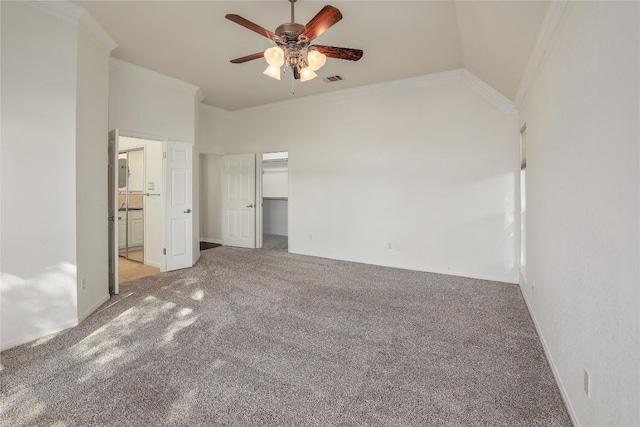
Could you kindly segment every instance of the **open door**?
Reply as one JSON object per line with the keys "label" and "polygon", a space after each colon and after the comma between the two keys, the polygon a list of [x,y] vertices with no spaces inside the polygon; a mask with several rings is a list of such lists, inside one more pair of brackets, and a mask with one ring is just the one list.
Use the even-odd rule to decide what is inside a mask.
{"label": "open door", "polygon": [[119,294],[118,271],[118,253],[119,249],[118,244],[118,227],[116,222],[116,218],[118,213],[118,188],[119,184],[118,149],[118,140],[119,134],[118,130],[113,130],[109,132],[108,143],[108,228],[109,268],[109,293],[114,294]]}
{"label": "open door", "polygon": [[181,142],[167,141],[165,153],[165,217],[165,233],[166,271],[192,267],[192,152],[193,148],[191,144]]}
{"label": "open door", "polygon": [[223,245],[250,248],[256,248],[256,158],[253,154],[223,156],[222,184],[223,234]]}

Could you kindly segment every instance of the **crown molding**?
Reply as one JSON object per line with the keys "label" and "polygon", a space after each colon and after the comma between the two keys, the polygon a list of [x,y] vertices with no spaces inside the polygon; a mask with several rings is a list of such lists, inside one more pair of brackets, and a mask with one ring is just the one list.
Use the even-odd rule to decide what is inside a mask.
{"label": "crown molding", "polygon": [[337,100],[365,94],[377,93],[392,90],[410,89],[449,84],[459,82],[465,70],[461,69],[454,70],[392,81],[379,83],[351,88],[285,100],[267,104],[244,108],[236,110],[231,110],[231,112],[240,111],[256,111],[275,108],[284,107],[300,104],[305,104],[311,101],[316,102],[326,100]]}
{"label": "crown molding", "polygon": [[224,154],[225,153],[213,150],[198,148],[198,152],[199,154],[208,155],[212,155],[223,156]]}
{"label": "crown molding", "polygon": [[465,69],[462,75],[461,82],[466,86],[470,88],[506,114],[517,114],[517,109],[512,101],[507,98],[494,88],[469,71]]}
{"label": "crown molding", "polygon": [[520,109],[540,65],[544,59],[550,47],[568,4],[570,0],[561,0],[557,1],[552,1],[549,6],[532,52],[524,72],[516,95],[515,102],[516,107]]}
{"label": "crown molding", "polygon": [[157,72],[131,63],[113,57],[109,58],[110,64],[110,69],[122,71],[137,75],[144,78],[157,80],[188,93],[197,99],[199,98],[198,94],[199,92],[201,97],[202,95],[198,86],[183,81]]}
{"label": "crown molding", "polygon": [[78,28],[90,37],[100,47],[109,55],[111,51],[117,47],[117,44],[98,22],[83,8],[75,4],[68,1],[58,1],[35,0],[31,1],[20,2],[57,18],[61,19],[78,26]]}

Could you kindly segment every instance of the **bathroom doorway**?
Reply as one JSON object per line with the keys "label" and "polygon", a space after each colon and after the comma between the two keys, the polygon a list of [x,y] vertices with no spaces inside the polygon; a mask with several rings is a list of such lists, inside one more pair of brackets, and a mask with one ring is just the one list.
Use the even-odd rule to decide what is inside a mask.
{"label": "bathroom doorway", "polygon": [[161,194],[163,175],[163,142],[148,139],[120,136],[118,143],[118,210],[117,214],[118,240],[118,278],[120,284],[159,273],[162,261],[162,198]]}
{"label": "bathroom doorway", "polygon": [[261,161],[261,171],[262,183],[260,187],[262,196],[261,211],[261,237],[263,249],[271,250],[288,251],[289,243],[288,221],[289,199],[289,154],[287,150],[278,152],[263,153]]}

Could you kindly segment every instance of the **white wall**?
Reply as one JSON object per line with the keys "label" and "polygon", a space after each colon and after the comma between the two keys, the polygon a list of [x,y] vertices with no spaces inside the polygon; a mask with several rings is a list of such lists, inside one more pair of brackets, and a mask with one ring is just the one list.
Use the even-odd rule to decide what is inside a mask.
{"label": "white wall", "polygon": [[225,123],[231,127],[224,144],[225,153],[244,153],[289,150],[290,252],[406,268],[517,282],[517,273],[514,263],[514,209],[515,175],[518,165],[517,116],[506,114],[462,82],[437,85],[440,75],[423,80],[412,80],[347,91],[331,96],[320,96],[234,112]]}
{"label": "white wall", "polygon": [[200,156],[199,160],[200,201],[201,206],[199,214],[200,218],[200,240],[221,243],[222,239],[221,223],[222,219],[221,202],[221,156],[224,150],[223,145],[232,129],[228,122],[233,113],[200,103],[198,113],[198,144]]}
{"label": "white wall", "polygon": [[[163,166],[163,146],[162,141],[147,140],[122,136],[119,139],[119,150],[123,150],[133,148],[144,148],[144,160],[143,164],[144,174],[143,190],[152,194],[164,195],[163,188],[162,170]],[[162,254],[163,244],[162,240],[163,232],[163,209],[161,196],[144,197],[144,263],[153,266],[157,268],[161,268],[162,262]],[[154,190],[149,190],[147,187],[149,182],[154,182]]]}
{"label": "white wall", "polygon": [[200,256],[200,168],[200,161],[199,146],[200,142],[199,115],[199,107],[200,103],[203,99],[202,93],[198,90],[192,104],[192,113],[194,117],[194,146],[191,153],[192,157],[191,161],[192,169],[192,183],[191,187],[192,195],[192,209],[191,213],[192,219],[192,264],[196,263]]}
{"label": "white wall", "polygon": [[[109,128],[132,132],[141,136],[145,135],[194,144],[194,152],[198,153],[196,133],[198,117],[199,92],[197,87],[143,68],[112,58],[110,70],[109,115]],[[197,154],[194,154],[192,207],[193,217],[193,263],[199,258],[199,170]]]}
{"label": "white wall", "polygon": [[195,117],[193,105],[197,88],[146,69],[111,58],[110,65],[109,127],[112,128],[156,136],[176,141],[194,143],[195,137]]}
{"label": "white wall", "polygon": [[200,216],[200,232],[201,240],[217,243],[222,243],[222,234],[221,227],[222,221],[221,198],[221,187],[222,167],[221,156],[210,154],[200,154],[200,205],[201,209]]}
{"label": "white wall", "polygon": [[224,144],[229,140],[231,132],[233,131],[232,127],[229,123],[234,113],[204,104],[200,104],[198,112],[199,118],[199,143],[200,153],[214,154],[221,155],[224,151]]}
{"label": "white wall", "polygon": [[1,229],[2,262],[1,305],[1,345],[3,349],[73,325],[77,320],[76,189],[76,104],[77,28],[70,23],[18,2],[1,2],[1,92],[2,134],[1,189],[2,208]]}
{"label": "white wall", "polygon": [[5,349],[58,331],[74,325],[107,299],[106,172],[108,57],[114,43],[95,22],[85,15],[83,9],[70,3],[26,2],[1,2],[2,97],[1,102],[2,121],[1,198],[3,202],[1,224],[1,334],[0,348]]}
{"label": "white wall", "polygon": [[[555,35],[555,39],[533,82],[521,110],[520,122],[527,125],[527,281],[521,281],[521,286],[576,424],[599,426],[628,426],[640,424],[639,239],[639,75],[639,6],[637,2],[571,2]],[[583,369],[591,375],[591,398],[583,392]]]}
{"label": "white wall", "polygon": [[[128,166],[129,168],[129,178],[128,187],[129,191],[143,191],[147,188],[144,182],[144,170],[145,164],[143,151],[130,151],[129,154]],[[124,147],[119,147],[121,151]]]}
{"label": "white wall", "polygon": [[76,239],[77,251],[78,281],[78,315],[80,322],[109,298],[108,285],[108,225],[106,221],[107,204],[108,132],[109,52],[95,42],[89,33],[81,26],[78,38],[76,133],[76,197],[77,233]]}

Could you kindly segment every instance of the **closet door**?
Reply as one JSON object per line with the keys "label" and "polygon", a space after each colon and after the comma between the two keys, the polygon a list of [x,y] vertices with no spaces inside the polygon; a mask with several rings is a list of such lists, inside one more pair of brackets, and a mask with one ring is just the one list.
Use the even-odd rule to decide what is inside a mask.
{"label": "closet door", "polygon": [[241,155],[231,155],[223,157],[222,184],[223,199],[222,203],[223,215],[223,245],[250,248],[256,248],[256,161],[255,154],[245,154]]}
{"label": "closet door", "polygon": [[187,143],[168,141],[166,147],[166,153],[165,174],[167,194],[165,201],[166,269],[168,271],[191,267],[192,263],[192,205],[192,145]]}

